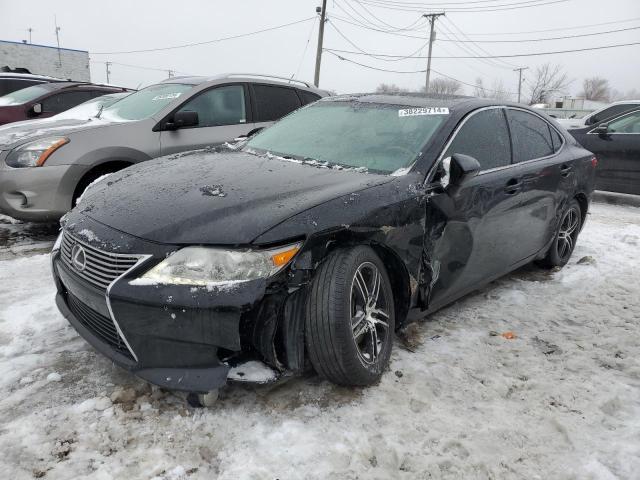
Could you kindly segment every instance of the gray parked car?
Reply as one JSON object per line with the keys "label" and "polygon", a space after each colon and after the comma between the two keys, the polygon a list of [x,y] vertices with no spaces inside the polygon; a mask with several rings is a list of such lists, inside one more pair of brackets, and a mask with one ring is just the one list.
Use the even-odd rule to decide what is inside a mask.
{"label": "gray parked car", "polygon": [[102,110],[98,116],[72,125],[48,125],[25,134],[0,128],[0,212],[21,220],[36,221],[54,221],[70,210],[89,184],[101,176],[120,170],[130,165],[164,155],[216,145],[251,134],[301,106],[328,95],[306,83],[274,77],[245,74],[229,74],[215,77],[175,77],[132,94]]}

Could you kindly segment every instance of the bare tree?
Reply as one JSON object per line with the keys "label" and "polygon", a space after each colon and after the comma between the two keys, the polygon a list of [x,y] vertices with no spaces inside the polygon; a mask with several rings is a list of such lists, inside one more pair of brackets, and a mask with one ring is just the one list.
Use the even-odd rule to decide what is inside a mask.
{"label": "bare tree", "polygon": [[483,79],[481,77],[477,77],[475,82],[476,84],[474,88],[474,96],[480,98],[488,98],[489,96],[488,92],[485,88],[483,83]]}
{"label": "bare tree", "polygon": [[501,101],[505,101],[510,99],[511,95],[505,87],[502,79],[494,79],[492,85],[491,89],[484,87],[483,79],[479,77],[476,79],[476,83],[474,91],[474,96],[481,98],[488,98],[495,99]]}
{"label": "bare tree", "polygon": [[640,92],[636,89],[632,89],[624,93],[614,88],[611,90],[610,99],[611,101],[630,100],[636,100],[640,99]]}
{"label": "bare tree", "polygon": [[462,94],[462,84],[456,80],[443,78],[438,78],[431,81],[429,87],[429,93],[439,95],[451,95]]}
{"label": "bare tree", "polygon": [[595,76],[595,77],[588,78],[583,81],[583,90],[581,94],[586,100],[601,101],[610,101],[611,91],[608,80],[604,78]]}
{"label": "bare tree", "polygon": [[394,84],[385,84],[383,83],[378,86],[375,91],[377,93],[385,94],[394,93],[405,93],[409,91],[405,89],[403,89]]}
{"label": "bare tree", "polygon": [[530,99],[530,104],[544,103],[555,94],[564,93],[571,82],[561,65],[554,65],[547,63],[536,68],[532,79],[529,83]]}

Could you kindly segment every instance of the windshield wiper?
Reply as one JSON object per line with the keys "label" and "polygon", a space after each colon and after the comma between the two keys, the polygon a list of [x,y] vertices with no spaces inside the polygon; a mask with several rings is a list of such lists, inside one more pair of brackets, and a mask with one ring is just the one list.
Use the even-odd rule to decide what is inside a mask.
{"label": "windshield wiper", "polygon": [[102,104],[99,109],[98,113],[96,114],[95,118],[100,118],[102,112],[104,108],[104,104]]}

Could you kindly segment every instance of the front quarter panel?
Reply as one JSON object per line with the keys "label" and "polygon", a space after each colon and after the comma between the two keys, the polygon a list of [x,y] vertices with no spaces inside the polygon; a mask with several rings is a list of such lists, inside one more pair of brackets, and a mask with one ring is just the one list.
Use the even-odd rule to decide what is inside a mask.
{"label": "front quarter panel", "polygon": [[[294,216],[256,238],[253,243],[258,244],[277,244],[286,239],[306,238],[303,250],[297,257],[294,268],[313,270],[333,248],[358,244],[369,244],[387,251],[404,266],[411,286],[411,293],[415,293],[420,275],[423,247],[426,193],[423,187],[423,176],[416,174],[410,174],[405,176],[395,178],[390,182],[337,198]],[[388,269],[395,266],[387,265]]]}

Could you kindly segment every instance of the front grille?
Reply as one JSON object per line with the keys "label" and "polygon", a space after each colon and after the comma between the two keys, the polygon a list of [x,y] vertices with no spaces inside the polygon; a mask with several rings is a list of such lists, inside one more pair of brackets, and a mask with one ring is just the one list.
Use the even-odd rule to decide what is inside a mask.
{"label": "front grille", "polygon": [[[90,246],[85,243],[78,240],[65,232],[61,244],[61,258],[71,272],[102,290],[106,290],[110,283],[130,269],[139,261],[140,256],[117,254],[103,251]],[[72,258],[73,250],[76,245],[81,246],[84,252],[85,265],[82,271],[75,265]]]}
{"label": "front grille", "polygon": [[121,354],[132,360],[135,360],[118,332],[114,323],[110,318],[106,317],[87,306],[69,292],[66,293],[68,308],[78,321],[100,339]]}

